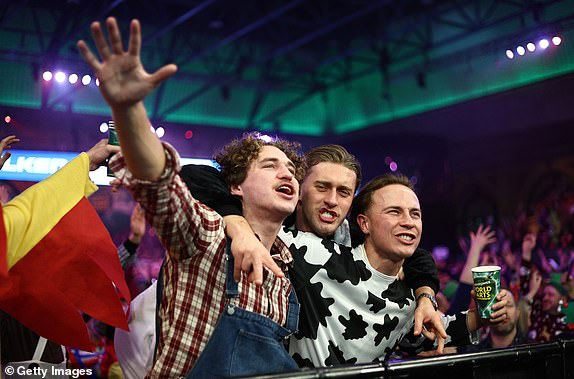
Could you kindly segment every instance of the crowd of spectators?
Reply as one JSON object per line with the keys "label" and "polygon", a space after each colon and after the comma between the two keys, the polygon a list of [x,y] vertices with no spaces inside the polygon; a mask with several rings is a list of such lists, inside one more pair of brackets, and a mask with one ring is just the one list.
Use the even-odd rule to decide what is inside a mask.
{"label": "crowd of spectators", "polygon": [[[468,234],[458,237],[460,252],[450,251],[446,246],[436,246],[433,250],[433,256],[437,264],[441,286],[441,292],[438,296],[440,309],[445,313],[468,307],[472,285],[471,268],[480,265],[496,265],[501,267],[501,287],[510,290],[514,296],[517,314],[515,330],[516,339],[508,344],[551,341],[560,334],[574,329],[574,297],[574,247],[572,240],[574,229],[574,191],[561,188],[549,194],[544,198],[518,210],[514,216],[502,218],[497,225],[478,222],[468,230]],[[494,331],[485,330],[481,337],[482,343],[488,340]],[[496,220],[499,215],[491,215],[484,220]]]}

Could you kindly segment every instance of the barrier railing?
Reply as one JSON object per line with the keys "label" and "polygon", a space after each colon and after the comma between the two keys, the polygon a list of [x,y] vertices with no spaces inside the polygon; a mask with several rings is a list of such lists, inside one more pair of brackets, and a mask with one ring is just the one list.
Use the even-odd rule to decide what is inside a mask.
{"label": "barrier railing", "polygon": [[420,358],[415,357],[407,359],[385,362],[300,370],[296,372],[257,376],[253,378],[281,379],[286,378],[358,378],[362,379],[371,378],[395,378],[456,379],[460,378],[487,379],[559,379],[574,378],[574,336],[563,336],[553,342],[515,346],[501,349],[491,349],[478,352],[450,354],[439,356]]}

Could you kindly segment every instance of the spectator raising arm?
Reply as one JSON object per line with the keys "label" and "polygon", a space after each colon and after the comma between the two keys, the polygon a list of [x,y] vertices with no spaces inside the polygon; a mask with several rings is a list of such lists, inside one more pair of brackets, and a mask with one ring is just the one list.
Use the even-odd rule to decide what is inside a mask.
{"label": "spectator raising arm", "polygon": [[112,110],[120,142],[126,163],[135,178],[146,180],[154,180],[158,179],[165,166],[165,154],[160,141],[150,130],[150,123],[143,102],[144,98],[156,87],[167,78],[175,73],[178,67],[170,63],[151,74],[144,69],[140,59],[141,33],[139,21],[133,20],[130,25],[130,36],[128,50],[124,50],[118,26],[115,18],[109,17],[106,21],[107,30],[110,43],[106,40],[99,22],[92,22],[91,30],[101,61],[94,56],[84,41],[78,41],[78,47],[84,59],[92,69],[100,81],[100,91]]}

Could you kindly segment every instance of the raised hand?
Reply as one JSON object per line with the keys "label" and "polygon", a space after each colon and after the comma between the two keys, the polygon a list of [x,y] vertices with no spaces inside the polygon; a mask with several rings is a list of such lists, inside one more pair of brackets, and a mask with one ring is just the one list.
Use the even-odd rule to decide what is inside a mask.
{"label": "raised hand", "polygon": [[17,143],[20,141],[15,135],[11,135],[6,137],[0,141],[0,154],[2,154],[0,157],[0,169],[3,167],[4,163],[8,160],[11,155],[10,151],[6,151],[4,150],[11,149],[12,145],[12,144]]}
{"label": "raised hand", "polygon": [[95,170],[100,167],[103,162],[108,158],[110,154],[116,153],[120,151],[120,147],[113,145],[109,145],[107,139],[102,139],[88,151],[86,152],[90,160],[90,164],[89,169],[91,171]]}
{"label": "raised hand", "polygon": [[530,300],[532,300],[541,287],[543,278],[541,273],[537,270],[532,270],[529,281],[529,290],[527,296]]}
{"label": "raised hand", "polygon": [[145,215],[144,211],[139,203],[136,203],[132,212],[130,219],[130,229],[129,240],[135,244],[139,244],[146,230]]}
{"label": "raised hand", "polygon": [[176,72],[177,68],[174,64],[168,64],[151,74],[145,70],[140,60],[141,40],[141,30],[139,21],[133,19],[130,25],[130,35],[128,49],[124,51],[121,35],[115,18],[110,17],[106,20],[109,42],[105,38],[99,22],[92,22],[91,27],[92,36],[101,60],[98,60],[83,40],[78,41],[77,46],[84,59],[94,72],[99,80],[101,93],[112,109],[129,107],[141,101],[160,83]]}
{"label": "raised hand", "polygon": [[529,233],[524,236],[522,244],[522,258],[527,261],[531,261],[532,257],[532,250],[534,249],[536,242],[536,234],[532,233]]}
{"label": "raised hand", "polygon": [[491,226],[484,226],[482,223],[477,229],[476,233],[470,232],[470,239],[471,241],[470,252],[480,253],[487,245],[496,242],[495,231],[491,230]]}

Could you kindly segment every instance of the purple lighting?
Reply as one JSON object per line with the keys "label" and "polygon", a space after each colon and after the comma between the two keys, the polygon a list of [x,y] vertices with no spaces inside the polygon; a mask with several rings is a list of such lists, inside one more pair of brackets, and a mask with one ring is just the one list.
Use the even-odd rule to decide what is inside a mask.
{"label": "purple lighting", "polygon": [[507,58],[512,59],[514,58],[514,54],[512,50],[508,49],[507,48],[506,53]]}
{"label": "purple lighting", "polygon": [[389,167],[392,172],[396,172],[396,171],[398,167],[397,163],[393,161],[389,164]]}
{"label": "purple lighting", "polygon": [[55,80],[59,83],[63,83],[66,79],[66,74],[64,72],[60,71],[58,71],[54,76]]}
{"label": "purple lighting", "polygon": [[536,47],[534,43],[530,42],[527,45],[527,50],[530,52],[534,52]]}
{"label": "purple lighting", "polygon": [[50,81],[52,79],[52,75],[53,76],[51,71],[44,71],[42,75],[43,80],[46,81]]}
{"label": "purple lighting", "polygon": [[548,48],[549,44],[549,41],[546,39],[541,39],[539,42],[539,47],[543,49],[544,49]]}

